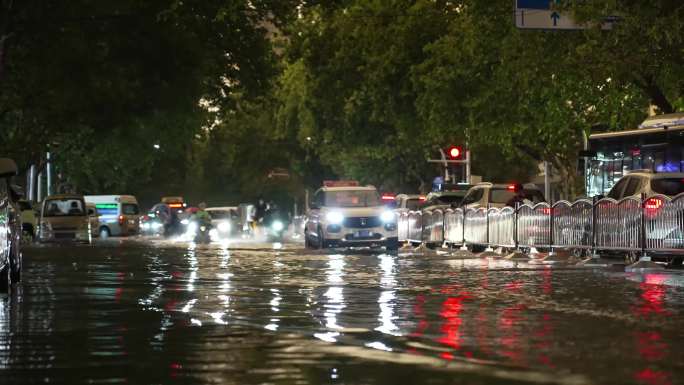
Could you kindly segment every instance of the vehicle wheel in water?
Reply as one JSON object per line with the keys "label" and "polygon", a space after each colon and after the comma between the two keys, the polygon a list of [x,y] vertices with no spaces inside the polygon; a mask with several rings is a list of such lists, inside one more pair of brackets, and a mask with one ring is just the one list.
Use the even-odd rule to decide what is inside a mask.
{"label": "vehicle wheel in water", "polygon": [[327,246],[327,242],[323,235],[322,230],[319,226],[317,233],[318,233],[318,248],[321,249],[325,249]]}
{"label": "vehicle wheel in water", "polygon": [[630,265],[635,263],[638,262],[641,253],[637,251],[628,251],[625,255],[625,263],[626,265]]}
{"label": "vehicle wheel in water", "polygon": [[304,235],[304,242],[305,248],[309,249],[312,248],[312,244],[309,238],[309,236],[307,232],[305,230]]}

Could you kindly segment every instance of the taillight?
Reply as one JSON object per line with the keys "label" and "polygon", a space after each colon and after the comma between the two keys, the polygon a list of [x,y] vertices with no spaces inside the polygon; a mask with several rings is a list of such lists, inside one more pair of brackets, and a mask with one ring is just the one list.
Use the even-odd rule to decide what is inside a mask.
{"label": "taillight", "polygon": [[653,197],[648,199],[644,202],[644,206],[645,214],[648,218],[654,218],[662,208],[665,203],[663,199],[657,197]]}
{"label": "taillight", "polygon": [[124,222],[124,217],[123,215],[119,215],[118,220],[120,226],[123,226]]}
{"label": "taillight", "polygon": [[545,208],[542,208],[542,211],[544,215],[550,215],[552,211],[552,209],[547,207],[543,207]]}

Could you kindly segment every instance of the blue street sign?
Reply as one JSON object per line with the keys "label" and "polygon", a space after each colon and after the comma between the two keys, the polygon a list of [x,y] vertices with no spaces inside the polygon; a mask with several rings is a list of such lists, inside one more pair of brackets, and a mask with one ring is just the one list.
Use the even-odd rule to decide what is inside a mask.
{"label": "blue street sign", "polygon": [[551,8],[551,4],[552,0],[517,0],[517,9],[531,9],[548,10]]}

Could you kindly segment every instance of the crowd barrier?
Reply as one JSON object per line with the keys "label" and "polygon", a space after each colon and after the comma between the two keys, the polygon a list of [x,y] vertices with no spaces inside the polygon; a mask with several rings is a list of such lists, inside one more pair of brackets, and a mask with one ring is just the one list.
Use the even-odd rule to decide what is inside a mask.
{"label": "crowd barrier", "polygon": [[684,254],[684,193],[671,198],[661,195],[637,198],[626,198],[619,201],[609,198],[589,200],[581,199],[573,202],[559,201],[552,205],[541,203],[534,205],[525,204],[514,207],[465,209],[461,208],[441,210],[404,212],[398,216],[399,240],[432,245],[472,245],[513,248],[522,247],[533,248],[555,248],[651,252]]}

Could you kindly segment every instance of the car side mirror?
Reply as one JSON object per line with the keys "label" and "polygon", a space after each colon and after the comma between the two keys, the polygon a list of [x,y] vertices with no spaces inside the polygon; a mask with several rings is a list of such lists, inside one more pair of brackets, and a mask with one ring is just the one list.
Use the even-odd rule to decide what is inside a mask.
{"label": "car side mirror", "polygon": [[593,197],[597,200],[605,199],[604,198],[606,197],[602,194],[599,194]]}
{"label": "car side mirror", "polygon": [[8,178],[14,176],[18,174],[18,169],[16,163],[12,159],[6,158],[0,158],[0,178]]}

